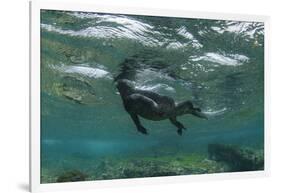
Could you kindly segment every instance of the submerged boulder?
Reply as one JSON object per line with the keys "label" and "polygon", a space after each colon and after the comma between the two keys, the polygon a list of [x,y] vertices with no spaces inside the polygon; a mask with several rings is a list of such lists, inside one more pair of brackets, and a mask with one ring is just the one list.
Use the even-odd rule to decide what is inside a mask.
{"label": "submerged boulder", "polygon": [[246,171],[263,170],[264,166],[264,159],[263,154],[248,148],[242,148],[238,146],[233,145],[219,144],[209,144],[208,146],[208,150],[209,158],[218,162],[222,162],[226,164],[229,168],[230,171]]}
{"label": "submerged boulder", "polygon": [[72,171],[68,171],[64,173],[59,176],[58,177],[56,181],[57,182],[70,182],[81,181],[85,181],[87,177],[87,175],[82,172],[78,170],[74,170]]}
{"label": "submerged boulder", "polygon": [[138,163],[134,164],[130,164],[132,165],[123,169],[123,177],[127,178],[144,177],[148,177],[167,176],[172,176],[179,175],[183,174],[183,171],[180,171],[176,170],[176,168],[169,167],[169,165],[167,163],[159,161],[138,161]]}
{"label": "submerged boulder", "polygon": [[56,91],[57,95],[65,97],[67,99],[79,104],[88,104],[96,100],[96,98],[93,86],[86,80],[78,77],[68,75],[62,77],[60,83],[55,85],[56,87]]}
{"label": "submerged boulder", "polygon": [[139,159],[132,158],[121,160],[112,160],[102,161],[99,166],[95,168],[94,179],[108,179],[131,178],[151,177],[170,176],[186,175],[195,174],[204,174],[208,173],[225,172],[221,166],[222,164],[210,160],[207,162],[205,156],[193,155],[189,155],[172,156],[158,157],[151,157],[137,158]]}

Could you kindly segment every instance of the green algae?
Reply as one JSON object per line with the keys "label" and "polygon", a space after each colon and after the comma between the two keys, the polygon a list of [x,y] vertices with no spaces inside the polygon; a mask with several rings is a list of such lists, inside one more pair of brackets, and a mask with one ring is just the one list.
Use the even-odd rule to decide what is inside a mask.
{"label": "green algae", "polygon": [[[84,180],[99,180],[120,179],[135,178],[150,177],[173,176],[181,175],[200,174],[204,174],[221,172],[225,172],[225,167],[221,164],[211,160],[207,159],[206,155],[192,154],[186,155],[181,155],[158,157],[140,157],[118,158],[106,158],[102,159],[90,169],[81,170],[79,174],[79,172],[72,173],[69,169],[58,172],[51,172],[46,169],[42,169],[42,175],[41,175],[43,183],[52,183],[57,182],[57,179],[61,176],[61,179],[72,179],[72,177],[79,180],[83,173],[86,176]],[[79,162],[83,163],[80,158]],[[85,160],[88,164],[90,163]]]}

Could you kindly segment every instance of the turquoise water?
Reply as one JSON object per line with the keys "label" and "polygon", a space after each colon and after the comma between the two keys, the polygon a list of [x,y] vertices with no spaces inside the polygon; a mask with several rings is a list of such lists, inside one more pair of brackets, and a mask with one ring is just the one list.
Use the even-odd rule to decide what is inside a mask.
{"label": "turquoise water", "polygon": [[[224,172],[229,171],[212,162],[218,169],[209,170],[208,144],[228,144],[263,152],[264,132],[264,23],[215,20],[104,14],[41,10],[41,183],[54,182],[64,172],[75,170],[85,172],[87,180],[109,179],[133,177],[146,177],[135,173],[135,160],[149,160],[157,165],[168,165],[176,160],[179,168],[185,168],[194,162],[199,163],[201,173]],[[138,89],[147,90],[171,97],[178,102],[190,100],[210,118],[206,120],[189,115],[184,115],[178,118],[187,128],[180,137],[175,128],[168,120],[156,121],[141,119],[142,124],[148,129],[149,135],[139,133],[129,115],[124,109],[120,96],[114,82],[114,78],[121,74],[132,81]],[[120,167],[126,171],[130,165],[130,175],[121,172]],[[197,172],[185,172],[181,174],[192,174]],[[125,59],[131,59],[129,63],[125,64]]]}

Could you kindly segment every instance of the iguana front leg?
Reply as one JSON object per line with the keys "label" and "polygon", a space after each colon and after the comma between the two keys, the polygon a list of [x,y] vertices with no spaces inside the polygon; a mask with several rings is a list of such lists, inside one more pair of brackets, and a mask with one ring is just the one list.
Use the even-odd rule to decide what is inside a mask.
{"label": "iguana front leg", "polygon": [[130,115],[136,126],[138,131],[142,133],[143,134],[148,135],[147,129],[142,126],[138,117],[136,114],[130,114]]}

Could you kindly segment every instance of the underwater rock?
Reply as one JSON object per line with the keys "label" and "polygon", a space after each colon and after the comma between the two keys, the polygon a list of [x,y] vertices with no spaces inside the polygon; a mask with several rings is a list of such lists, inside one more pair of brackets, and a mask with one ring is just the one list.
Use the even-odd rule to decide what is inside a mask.
{"label": "underwater rock", "polygon": [[175,161],[165,161],[167,162],[161,161],[148,161],[150,162],[145,161],[142,165],[137,167],[135,166],[131,168],[125,168],[124,173],[125,177],[147,177],[168,176],[186,175],[191,174],[200,174],[209,173],[207,169],[199,166],[198,165],[186,164],[181,162]]}
{"label": "underwater rock", "polygon": [[181,175],[198,174],[202,174],[219,172],[223,172],[221,165],[214,161],[209,160],[208,164],[200,158],[193,158],[193,155],[185,157],[181,160],[174,159],[174,157],[166,157],[167,160],[160,159],[156,158],[151,158],[147,157],[143,159],[132,159],[120,161],[118,163],[112,160],[111,161],[101,162],[97,168],[96,166],[95,175],[97,175],[94,179],[109,179],[132,178],[150,177],[173,176]]}
{"label": "underwater rock", "polygon": [[87,175],[82,172],[77,170],[72,170],[74,171],[68,171],[62,174],[57,178],[56,182],[70,182],[81,181],[85,181],[87,177]]}
{"label": "underwater rock", "polygon": [[263,153],[259,153],[251,149],[247,148],[242,148],[238,146],[233,145],[217,144],[209,144],[208,146],[208,150],[209,158],[218,162],[222,162],[226,164],[231,172],[236,171],[246,171],[263,170],[264,166],[264,158]]}
{"label": "underwater rock", "polygon": [[[189,154],[187,155],[172,156],[158,157],[153,157],[123,158],[114,159],[112,158],[103,158],[96,162],[91,162],[88,158],[84,159],[79,158],[79,161],[85,161],[83,165],[87,164],[92,163],[93,165],[87,169],[87,176],[85,173],[71,169],[62,171],[51,171],[44,169],[42,170],[41,177],[45,183],[65,182],[69,182],[89,180],[101,180],[135,178],[150,177],[173,176],[183,175],[198,174],[217,173],[226,171],[224,165],[218,162],[211,160],[207,159],[206,155]],[[62,165],[66,165],[64,162]]]}
{"label": "underwater rock", "polygon": [[177,170],[168,166],[167,163],[160,161],[141,161],[143,162],[138,161],[138,163],[130,166],[132,167],[123,168],[123,177],[127,178],[140,177],[148,177],[167,176],[171,176],[178,175],[182,174],[183,171],[179,170]]}
{"label": "underwater rock", "polygon": [[78,94],[74,92],[66,91],[62,93],[63,96],[68,99],[74,101],[74,102],[79,104],[83,104],[82,100],[82,96],[81,96]]}
{"label": "underwater rock", "polygon": [[81,88],[79,89],[84,90],[94,95],[94,90],[91,84],[87,81],[83,79],[77,77],[71,76],[65,76],[62,78],[62,82],[63,84],[64,90],[67,90],[71,88],[69,87],[77,88]]}
{"label": "underwater rock", "polygon": [[69,59],[73,64],[80,64],[85,62],[86,61],[86,57],[82,55],[78,55],[80,56],[70,56]]}
{"label": "underwater rock", "polygon": [[87,81],[83,79],[72,76],[64,76],[61,81],[61,84],[58,85],[57,93],[62,96],[68,99],[69,100],[76,102],[74,103],[83,104],[87,104],[91,102],[89,101],[95,101],[96,98],[94,90],[91,84]]}

